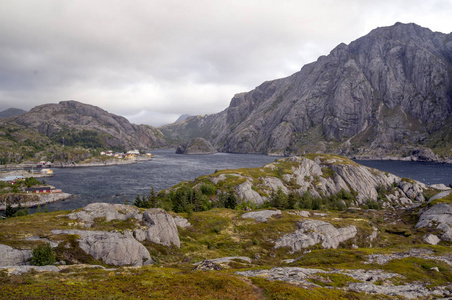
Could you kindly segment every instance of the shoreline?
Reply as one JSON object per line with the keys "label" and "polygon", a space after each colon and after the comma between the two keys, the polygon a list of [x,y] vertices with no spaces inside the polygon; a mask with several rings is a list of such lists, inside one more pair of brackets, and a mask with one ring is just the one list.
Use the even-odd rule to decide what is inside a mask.
{"label": "shoreline", "polygon": [[[118,159],[105,161],[99,161],[84,163],[61,163],[63,162],[52,164],[51,166],[42,168],[38,167],[36,163],[24,163],[18,164],[0,165],[0,175],[5,169],[5,172],[12,172],[20,170],[29,169],[34,169],[38,170],[46,168],[50,169],[55,168],[72,168],[95,167],[99,167],[121,165],[126,165],[140,163],[138,162],[151,161],[153,158],[149,158],[140,158],[132,160],[122,160]],[[50,176],[37,173],[31,173],[29,174],[40,175],[39,177],[48,177]],[[8,171],[9,168],[12,171]],[[32,177],[37,177],[36,175]]]}
{"label": "shoreline", "polygon": [[[67,193],[62,192],[60,193],[38,194],[17,194],[24,198],[33,198],[28,201],[20,202],[20,205],[24,208],[28,208],[40,206],[47,204],[66,200],[71,198],[75,198],[75,195]],[[5,211],[7,204],[2,202],[0,205],[0,211]],[[19,203],[11,203],[11,207],[15,208],[19,206]]]}

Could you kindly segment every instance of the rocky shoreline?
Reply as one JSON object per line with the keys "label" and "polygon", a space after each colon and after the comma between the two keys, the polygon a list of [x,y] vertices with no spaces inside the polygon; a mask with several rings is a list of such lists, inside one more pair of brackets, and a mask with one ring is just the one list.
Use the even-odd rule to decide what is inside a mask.
{"label": "rocky shoreline", "polygon": [[[19,204],[24,208],[28,208],[33,207],[42,206],[46,204],[61,201],[76,197],[73,195],[68,193],[60,192],[62,193],[28,194],[19,194],[14,198],[19,200],[19,203],[9,203],[11,207],[16,208]],[[0,211],[4,211],[7,205],[6,196],[4,199],[3,196],[0,200]]]}

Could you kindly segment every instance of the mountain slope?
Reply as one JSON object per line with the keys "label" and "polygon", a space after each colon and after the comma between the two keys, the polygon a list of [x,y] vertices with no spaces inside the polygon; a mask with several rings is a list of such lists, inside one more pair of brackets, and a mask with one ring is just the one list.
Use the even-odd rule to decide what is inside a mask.
{"label": "mountain slope", "polygon": [[94,146],[120,148],[130,149],[135,148],[143,149],[159,147],[166,145],[166,141],[160,131],[152,126],[131,124],[126,118],[112,114],[98,107],[74,101],[62,101],[57,104],[47,104],[38,106],[34,108],[27,113],[7,121],[7,124],[12,124],[22,126],[29,129],[33,129],[55,141],[62,143],[64,139],[68,143],[74,140],[92,140],[91,144],[86,146]]}
{"label": "mountain slope", "polygon": [[9,108],[5,110],[0,112],[0,118],[6,118],[14,116],[22,115],[22,114],[26,113],[26,111],[21,109],[13,108]]}
{"label": "mountain slope", "polygon": [[[221,151],[244,153],[268,153],[289,154],[319,151],[361,156],[408,155],[421,152],[428,148],[445,157],[452,156],[452,44],[452,34],[437,33],[413,24],[397,23],[393,26],[378,28],[348,45],[340,44],[326,56],[321,56],[316,62],[306,65],[298,72],[286,78],[266,82],[249,92],[235,95],[224,112],[206,117],[192,117],[180,124],[164,127],[162,132],[173,138],[183,139],[197,134],[208,139]],[[203,133],[199,128],[207,128]]]}

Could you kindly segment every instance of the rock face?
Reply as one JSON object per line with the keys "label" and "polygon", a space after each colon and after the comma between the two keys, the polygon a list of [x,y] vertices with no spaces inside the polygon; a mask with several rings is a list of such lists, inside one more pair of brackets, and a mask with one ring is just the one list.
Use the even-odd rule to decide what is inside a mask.
{"label": "rock face", "polygon": [[304,220],[296,224],[300,228],[293,233],[284,236],[275,241],[275,248],[286,247],[290,247],[294,253],[303,249],[320,243],[323,248],[328,249],[332,248],[336,249],[340,243],[352,238],[357,234],[357,230],[355,226],[350,226],[336,229],[334,226],[327,222],[316,220]]}
{"label": "rock face", "polygon": [[161,128],[162,132],[169,137],[185,140],[198,136],[205,138],[221,151],[239,153],[295,154],[320,151],[360,157],[381,157],[389,156],[400,158],[402,154],[409,159],[422,160],[434,160],[439,159],[431,150],[422,145],[440,146],[441,135],[451,125],[452,99],[452,77],[450,71],[452,64],[452,43],[451,34],[438,33],[414,24],[397,23],[392,26],[374,29],[369,34],[348,44],[340,44],[327,55],[319,57],[317,61],[306,65],[298,72],[288,77],[265,82],[250,92],[237,94],[232,99],[229,107],[224,111],[214,115],[191,117],[182,122]]}
{"label": "rock face", "polygon": [[242,218],[250,218],[254,219],[259,222],[266,222],[268,218],[269,218],[276,215],[281,215],[281,211],[279,210],[263,210],[261,211],[255,211],[246,213],[242,215]]}
{"label": "rock face", "polygon": [[148,224],[148,228],[146,234],[147,240],[160,244],[167,246],[174,245],[177,247],[180,247],[180,241],[177,228],[173,218],[167,213],[163,209],[155,208],[147,210],[143,214],[143,218]]}
{"label": "rock face", "polygon": [[0,244],[0,267],[9,266],[14,266],[25,265],[32,257],[32,251],[30,250],[22,250],[16,249],[6,245]]}
{"label": "rock face", "polygon": [[195,138],[188,142],[189,143],[184,143],[179,145],[176,150],[176,154],[192,154],[196,155],[203,154],[212,154],[217,153],[217,150],[213,147],[211,143],[206,140],[202,138]]}
{"label": "rock face", "polygon": [[166,141],[159,130],[151,126],[131,124],[126,118],[112,114],[98,107],[70,100],[72,101],[62,101],[57,104],[47,104],[35,107],[27,113],[21,115],[8,121],[13,124],[21,125],[27,128],[33,129],[51,138],[56,136],[64,130],[73,133],[79,133],[87,130],[98,133],[97,140],[105,147],[122,147],[128,149],[143,149],[161,147],[167,145]]}
{"label": "rock face", "polygon": [[105,218],[106,221],[119,220],[126,220],[131,218],[135,219],[140,226],[133,231],[133,236],[140,242],[146,240],[167,246],[174,245],[180,248],[180,241],[176,224],[173,217],[163,210],[158,208],[146,210],[142,215],[138,208],[132,206],[119,204],[97,203],[92,203],[83,208],[81,211],[69,214],[68,218],[84,222],[85,227],[91,227],[95,221],[96,218]]}
{"label": "rock face", "polygon": [[[240,199],[261,204],[270,198],[260,191],[264,191],[268,194],[281,190],[285,195],[292,192],[301,195],[308,191],[314,197],[320,198],[335,195],[343,191],[356,194],[356,200],[358,205],[366,204],[368,200],[380,201],[382,206],[386,205],[401,206],[410,206],[416,203],[423,203],[425,199],[423,193],[426,186],[418,181],[403,179],[394,175],[361,165],[343,157],[335,155],[319,155],[294,156],[293,157],[281,159],[260,168],[251,169],[248,173],[239,173],[233,170],[227,174],[214,175],[207,177],[211,182],[218,185],[234,177],[237,182],[243,182],[234,186],[234,190]],[[259,174],[257,178],[246,174]],[[380,199],[383,192],[384,198]]]}
{"label": "rock face", "polygon": [[421,213],[420,217],[417,224],[416,223],[416,228],[433,227],[439,230],[442,234],[440,237],[441,240],[448,241],[452,241],[452,204],[448,203],[438,203],[429,208]]}
{"label": "rock face", "polygon": [[73,230],[52,230],[52,234],[73,234],[81,236],[78,240],[80,248],[88,254],[92,255],[95,259],[102,260],[104,263],[117,266],[123,266],[127,265],[136,266],[140,266],[153,263],[148,250],[140,243],[132,237],[129,237],[120,233],[112,232]]}

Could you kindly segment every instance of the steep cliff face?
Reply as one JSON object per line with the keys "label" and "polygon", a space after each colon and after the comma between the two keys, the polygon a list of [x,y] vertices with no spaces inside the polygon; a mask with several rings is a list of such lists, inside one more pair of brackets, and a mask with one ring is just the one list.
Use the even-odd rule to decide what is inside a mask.
{"label": "steep cliff face", "polygon": [[226,111],[216,115],[215,131],[202,136],[208,138],[222,151],[245,153],[251,152],[284,154],[323,151],[352,155],[410,155],[413,149],[435,148],[439,155],[452,156],[452,132],[449,128],[452,123],[452,34],[437,33],[413,24],[396,24],[389,27],[378,28],[348,45],[340,44],[326,56],[321,56],[316,62],[306,65],[298,72],[286,78],[266,82],[249,92],[235,95]]}
{"label": "steep cliff face", "polygon": [[35,130],[51,138],[61,138],[68,134],[80,133],[86,130],[92,132],[97,132],[95,138],[105,146],[110,147],[135,148],[148,148],[166,146],[166,141],[161,132],[152,126],[131,124],[126,118],[112,114],[98,107],[81,103],[76,101],[63,101],[57,104],[47,104],[35,107],[29,112],[13,119],[10,122]]}

